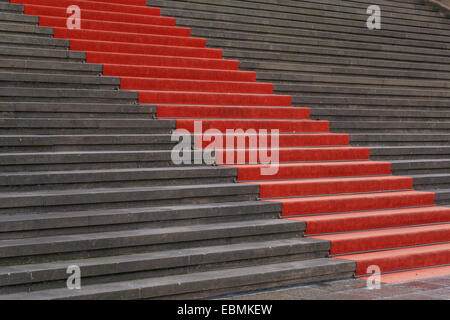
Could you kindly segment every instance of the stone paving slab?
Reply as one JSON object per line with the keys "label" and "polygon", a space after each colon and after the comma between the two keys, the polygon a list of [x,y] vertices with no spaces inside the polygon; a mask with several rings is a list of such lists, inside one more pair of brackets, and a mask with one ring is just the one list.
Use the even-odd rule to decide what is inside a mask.
{"label": "stone paving slab", "polygon": [[407,282],[396,284],[382,284],[381,289],[377,290],[371,290],[367,288],[367,284],[365,280],[351,279],[313,284],[261,292],[250,293],[246,294],[226,297],[222,298],[225,300],[450,300],[450,275],[445,277],[433,278]]}

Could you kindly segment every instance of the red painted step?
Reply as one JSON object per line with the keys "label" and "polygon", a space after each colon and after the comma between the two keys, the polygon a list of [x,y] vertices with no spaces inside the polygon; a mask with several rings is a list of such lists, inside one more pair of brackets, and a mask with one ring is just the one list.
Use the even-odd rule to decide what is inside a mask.
{"label": "red painted step", "polygon": [[[318,178],[341,177],[360,176],[383,175],[391,174],[391,164],[386,162],[362,161],[354,161],[352,162],[328,162],[306,163],[284,163],[280,164],[279,171],[272,179],[301,179]],[[262,165],[238,165],[232,166],[238,168],[238,181],[251,181],[265,179],[268,177],[261,175],[261,169]]]}
{"label": "red painted step", "polygon": [[273,84],[269,83],[245,82],[198,80],[170,79],[154,78],[122,77],[121,78],[121,89],[138,90],[169,91],[192,92],[205,92],[228,93],[248,93],[271,94],[273,93]]}
{"label": "red painted step", "polygon": [[219,119],[215,120],[211,119],[177,119],[177,129],[184,129],[193,133],[202,133],[200,132],[195,132],[195,124],[200,121],[202,132],[212,129],[220,130],[222,134],[225,134],[227,130],[241,129],[245,131],[248,130],[254,130],[258,131],[264,129],[271,130],[278,129],[282,132],[328,132],[329,126],[328,121],[298,120],[227,120]]}
{"label": "red painted step", "polygon": [[370,266],[375,265],[379,266],[382,273],[387,272],[406,270],[435,266],[450,265],[450,243],[446,244],[434,245],[391,250],[376,252],[347,255],[337,257],[338,259],[356,261],[357,265],[357,269],[356,273],[358,276],[367,275],[367,271]]}
{"label": "red painted step", "polygon": [[212,69],[227,70],[238,70],[239,62],[235,60],[207,59],[203,58],[178,57],[164,56],[141,55],[135,54],[120,54],[104,52],[87,52],[87,62],[94,63],[128,65],[153,66],[184,68]]}
{"label": "red painted step", "polygon": [[141,6],[146,6],[147,0],[94,0],[97,2],[102,2],[113,3],[130,5]]}
{"label": "red painted step", "polygon": [[104,64],[104,75],[111,75],[127,77],[137,77],[153,79],[155,78],[166,79],[204,80],[219,81],[252,82],[255,82],[256,76],[254,72],[249,72],[229,70],[194,69],[150,66],[117,65]]}
{"label": "red painted step", "polygon": [[[93,51],[102,52],[121,53],[155,55],[179,57],[186,57],[209,58],[218,59],[222,58],[222,51],[217,49],[170,46],[156,45],[142,44],[130,44],[117,42],[97,41],[75,39],[70,41],[70,49],[78,51]],[[139,75],[135,72],[132,74],[123,74],[126,75]]]}
{"label": "red painted step", "polygon": [[[291,97],[289,96],[254,94],[242,94],[220,93],[183,92],[151,91],[140,91],[139,96],[139,102],[142,103],[167,104],[181,104],[224,105],[237,106],[241,105],[254,106],[287,106],[291,104]],[[328,122],[327,127],[326,131],[328,131]],[[317,132],[317,130],[313,130],[312,131]]]}
{"label": "red painted step", "polygon": [[246,182],[250,184],[260,185],[260,198],[266,198],[287,197],[316,195],[339,194],[383,191],[396,190],[405,190],[412,189],[413,185],[413,179],[406,177],[384,176],[380,177],[367,177],[345,178],[308,179],[302,180],[268,181]]}
{"label": "red painted step", "polygon": [[434,204],[435,194],[428,192],[406,191],[400,192],[386,192],[361,194],[322,196],[316,197],[293,198],[270,200],[265,201],[279,202],[283,204],[283,217],[331,213],[340,213],[353,211],[376,210],[380,209],[401,208],[425,206],[430,206]]}
{"label": "red painted step", "polygon": [[161,12],[160,8],[151,7],[143,6],[138,6],[130,4],[117,4],[106,2],[102,2],[82,0],[10,0],[11,3],[21,4],[46,6],[51,7],[58,7],[67,8],[72,5],[78,5],[82,11],[87,10],[93,10],[109,12],[128,13],[142,15],[154,15],[159,16]]}
{"label": "red painted step", "polygon": [[444,207],[423,207],[419,208],[414,208],[363,212],[339,214],[293,218],[291,220],[303,221],[307,222],[307,235],[313,235],[331,233],[346,232],[364,230],[388,228],[407,226],[420,225],[436,223],[450,222],[450,208]]}
{"label": "red painted step", "polygon": [[[442,277],[450,275],[450,266],[438,266],[434,267],[430,267],[421,269],[416,269],[408,271],[390,273],[382,274],[381,279],[381,283],[387,283],[392,284],[401,283],[426,279]],[[369,277],[364,277],[360,279],[366,280],[370,279]]]}
{"label": "red painted step", "polygon": [[317,236],[311,238],[331,241],[331,255],[336,255],[372,251],[387,249],[415,246],[427,244],[435,244],[450,241],[450,224],[441,224],[437,225],[433,225],[414,227],[408,227],[369,231]]}
{"label": "red painted step", "polygon": [[167,46],[176,46],[185,47],[202,48],[206,48],[206,39],[189,37],[183,37],[164,35],[159,35],[131,33],[117,32],[90,30],[70,30],[66,28],[54,28],[54,38],[100,41],[117,42],[129,44],[133,43],[142,44],[162,45]]}
{"label": "red painted step", "polygon": [[[82,10],[82,19],[106,21],[144,24],[153,25],[175,26],[175,18],[163,17],[155,15],[146,15],[114,12],[110,12],[94,10]],[[59,17],[68,17],[68,15],[65,8],[34,5],[25,5],[24,13],[30,15],[39,15]]]}
{"label": "red painted step", "polygon": [[[131,33],[151,34],[162,35],[189,37],[191,33],[189,28],[170,26],[151,25],[145,24],[127,23],[91,20],[83,18],[82,23],[82,30],[94,30],[109,31]],[[39,26],[66,28],[67,26],[67,17],[54,17],[41,15],[39,18]]]}
{"label": "red painted step", "polygon": [[[280,134],[278,140],[278,147],[284,148],[289,147],[324,146],[330,146],[330,140],[337,144],[335,146],[340,146],[349,145],[345,143],[349,137],[345,135],[322,133],[324,134],[300,134]],[[237,133],[233,134],[223,134],[220,138],[224,146],[228,148],[238,148],[238,146],[243,145],[247,146],[252,145],[260,147],[261,145],[258,134],[242,134]],[[219,137],[206,134],[193,134],[198,139],[195,141],[201,141],[204,143],[196,145],[197,148],[206,148]],[[268,133],[267,138],[266,147],[271,147],[274,141],[276,141],[270,133]],[[234,119],[240,119],[237,115]]]}
{"label": "red painted step", "polygon": [[[319,161],[342,160],[346,160],[361,159],[365,157],[368,158],[368,153],[367,149],[361,148],[353,148],[349,147],[347,148],[284,148],[278,150],[280,162],[305,161]],[[260,156],[261,153],[271,155],[271,151],[260,148],[258,149],[228,149],[230,150],[221,149],[215,150],[219,160],[223,158],[223,162],[219,161],[218,164],[239,164],[252,163],[249,159],[258,158],[258,163],[262,163]],[[245,162],[235,160],[241,155],[245,156]],[[230,155],[232,161],[228,161],[227,155]]]}
{"label": "red painted step", "polygon": [[[276,119],[308,119],[310,114],[310,108],[272,107],[262,107],[258,106],[254,107],[240,106],[216,106],[182,105],[158,105],[157,112],[158,117],[163,118],[213,118],[236,119],[265,119],[269,118]],[[328,135],[330,146],[332,143],[341,142],[336,145],[348,144],[348,135]],[[308,136],[303,136],[302,145],[315,145],[313,144],[305,144],[307,139],[311,138],[307,141],[316,141],[320,137],[324,138],[324,135],[310,135]]]}

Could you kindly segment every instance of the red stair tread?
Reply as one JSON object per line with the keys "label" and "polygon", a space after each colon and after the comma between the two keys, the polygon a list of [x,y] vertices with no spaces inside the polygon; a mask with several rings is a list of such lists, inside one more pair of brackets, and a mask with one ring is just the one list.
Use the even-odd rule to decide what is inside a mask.
{"label": "red stair tread", "polygon": [[[440,267],[431,267],[423,269],[391,273],[381,275],[381,282],[388,284],[394,284],[433,278],[442,277],[450,275],[450,266],[444,266]],[[363,280],[366,280],[370,277],[362,277]]]}
{"label": "red stair tread", "polygon": [[94,10],[110,12],[129,13],[143,15],[155,15],[159,16],[161,12],[160,8],[151,7],[143,6],[138,6],[130,4],[121,4],[115,3],[103,2],[80,0],[10,0],[11,3],[22,4],[27,4],[44,6],[53,7],[61,7],[66,8],[72,5],[77,5],[83,10]]}
{"label": "red stair tread", "polygon": [[[158,105],[157,110],[158,117],[167,118],[214,118],[237,119],[267,119],[269,114],[272,119],[284,119],[288,120],[297,119],[309,119],[310,110],[308,108],[272,107],[265,107],[257,106],[253,107],[241,106],[206,106],[184,105]],[[348,139],[341,139],[349,136],[341,133],[341,135],[330,135],[329,139],[340,139],[341,144],[348,144]],[[313,136],[303,136],[304,139],[310,138],[312,139],[322,137],[324,135],[315,135]],[[330,140],[330,145],[333,145]]]}
{"label": "red stair tread", "polygon": [[87,62],[92,63],[96,63],[109,64],[143,66],[153,66],[194,69],[232,70],[237,71],[238,70],[239,62],[235,60],[211,59],[206,58],[159,56],[121,53],[101,52],[87,51]]}
{"label": "red stair tread", "polygon": [[401,190],[412,189],[413,185],[413,178],[403,177],[388,176],[386,177],[368,177],[346,178],[309,179],[301,180],[273,181],[246,182],[250,184],[260,185],[260,198],[287,197],[295,196],[318,195],[336,194],[343,193],[372,192],[378,191]]}
{"label": "red stair tread", "polygon": [[[353,161],[351,162],[330,162],[308,163],[281,163],[279,166],[279,172],[274,176],[271,177],[274,179],[287,179],[316,178],[339,177],[382,175],[391,174],[391,164],[387,162],[361,161]],[[262,176],[260,172],[262,165],[237,165],[232,167],[238,168],[238,181],[246,181],[259,180],[267,178]]]}
{"label": "red stair tread", "polygon": [[303,221],[307,222],[307,235],[326,233],[342,232],[374,229],[418,225],[445,222],[450,222],[450,208],[444,207],[424,207],[422,208],[416,208],[389,210],[363,212],[339,214],[295,218],[291,218],[292,220]]}
{"label": "red stair tread", "polygon": [[[334,160],[345,160],[360,159],[366,156],[368,157],[366,148],[352,148],[284,148],[279,150],[279,161],[283,162],[300,161],[325,161],[333,159]],[[254,157],[258,159],[258,163],[262,163],[259,150],[263,153],[269,152],[269,155],[271,150],[267,151],[252,149],[254,150],[234,150],[236,149],[224,150],[216,149],[216,153],[219,159],[223,159],[225,162],[218,161],[218,164],[235,164],[252,163],[249,159]],[[238,159],[238,156],[243,154],[245,156],[246,162],[237,161],[225,161],[228,154],[234,155],[234,159]]]}
{"label": "red stair tread", "polygon": [[[167,26],[143,24],[106,21],[83,19],[82,22],[82,30],[93,30],[110,31],[123,32],[147,34],[169,35],[172,36],[189,37],[191,33],[190,29],[188,28],[173,26]],[[39,20],[39,25],[41,26],[65,28],[67,27],[67,17],[59,17],[40,15]]]}
{"label": "red stair tread", "polygon": [[435,194],[430,192],[408,191],[403,192],[371,193],[364,194],[338,195],[315,197],[293,198],[270,200],[265,201],[279,202],[283,204],[283,216],[296,216],[314,214],[334,213],[355,211],[374,210],[380,209],[401,208],[423,206],[430,206],[434,204]]}
{"label": "red stair tread", "polygon": [[440,266],[450,264],[450,243],[444,244],[416,247],[399,249],[356,254],[335,257],[338,259],[355,261],[357,264],[357,269],[356,274],[360,276],[367,275],[367,271],[370,266],[376,265],[380,267],[382,273],[386,272],[407,270],[415,268],[421,268],[433,266]]}
{"label": "red stair tread", "polygon": [[377,230],[357,232],[317,236],[311,237],[315,239],[326,240],[331,241],[331,254],[336,255],[384,249],[387,249],[437,243],[450,241],[450,224],[433,225]]}
{"label": "red stair tread", "polygon": [[[82,10],[83,18],[91,20],[100,20],[116,22],[126,22],[156,25],[175,26],[175,18],[164,17],[153,15],[146,15],[115,12],[111,12],[95,10]],[[68,16],[65,8],[47,6],[31,5],[25,5],[24,13],[30,15],[40,15],[62,17],[67,17]]]}
{"label": "red stair tread", "polygon": [[74,39],[70,41],[70,50],[81,51],[91,51],[104,52],[121,53],[154,55],[186,57],[211,58],[218,59],[222,58],[222,51],[217,49],[201,48],[157,45],[124,43],[116,42],[98,41]]}
{"label": "red stair tread", "polygon": [[[264,130],[262,129],[271,130],[278,129],[282,132],[328,132],[329,128],[329,124],[328,121],[300,120],[250,120],[246,119],[242,120],[210,119],[177,119],[177,129],[184,129],[190,132],[195,132],[195,123],[201,123],[201,125],[203,132],[212,129],[219,129],[223,134],[227,133],[227,130],[236,130],[241,129],[243,130],[254,129],[254,132],[258,133],[258,130]],[[221,96],[225,97],[227,95],[214,95],[220,98]],[[240,95],[234,95],[237,97]]]}
{"label": "red stair tread", "polygon": [[[237,106],[241,105],[256,106],[279,106],[277,105],[288,106],[291,104],[291,97],[288,96],[257,94],[242,94],[220,93],[185,92],[152,91],[139,91],[139,103],[168,104],[211,104]],[[313,132],[319,132],[328,131],[328,123],[326,123],[326,130],[309,130]]]}
{"label": "red stair tread", "polygon": [[273,84],[268,83],[246,82],[194,80],[176,79],[146,78],[128,77],[121,77],[121,89],[138,90],[167,91],[194,92],[236,93],[273,94]]}
{"label": "red stair tread", "polygon": [[[249,72],[234,70],[199,69],[195,68],[178,68],[170,67],[148,66],[118,65],[104,64],[104,75],[145,78],[179,79],[224,81],[247,82],[255,82],[256,76],[254,72]],[[285,98],[290,96],[281,96]]]}
{"label": "red stair tread", "polygon": [[145,34],[117,32],[93,30],[87,30],[83,29],[79,30],[71,30],[64,28],[54,27],[54,38],[71,39],[98,41],[116,42],[130,44],[146,44],[185,47],[204,48],[206,47],[206,39],[198,38],[163,35]]}

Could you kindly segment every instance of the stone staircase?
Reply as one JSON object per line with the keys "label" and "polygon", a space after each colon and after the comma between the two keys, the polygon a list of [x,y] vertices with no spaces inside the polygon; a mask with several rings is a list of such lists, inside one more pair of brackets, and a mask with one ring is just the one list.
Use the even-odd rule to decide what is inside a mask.
{"label": "stone staircase", "polygon": [[[348,61],[391,63],[389,70],[412,63],[434,66],[432,74],[444,73],[436,69],[446,42],[446,26],[438,15],[410,2],[396,1],[385,21],[389,38],[421,25],[413,42],[440,39],[432,50],[422,49],[426,60],[417,63],[418,55],[391,41],[392,51],[378,52],[360,41],[358,49],[348,46],[354,40],[331,40],[307,30],[303,45],[294,44],[291,55],[286,45],[277,50],[280,34],[269,24],[277,20],[284,29],[300,22],[291,15],[306,15],[304,24],[332,29],[337,24],[363,34],[359,20],[342,18],[355,15],[357,2],[351,1],[337,7],[321,0],[308,2],[309,8],[295,9],[300,2],[289,2],[289,12],[277,1],[152,1],[147,8],[144,0],[16,0],[0,2],[0,52],[5,75],[0,91],[2,118],[0,194],[0,299],[128,299],[201,298],[303,283],[366,275],[368,266],[376,264],[386,273],[450,265],[450,208],[435,206],[435,192],[414,191],[412,177],[391,176],[391,165],[377,149],[392,150],[394,164],[404,161],[404,172],[409,172],[410,164],[424,160],[411,156],[399,146],[349,146],[349,133],[358,132],[341,112],[354,111],[360,119],[357,123],[377,124],[393,110],[423,111],[416,99],[398,97],[417,91],[409,87],[386,98],[386,88],[375,89],[373,98],[365,93],[358,97],[358,86],[342,85],[342,93],[333,91],[340,76],[324,72],[330,83],[317,85],[311,75],[322,70],[349,70],[344,62],[340,68],[315,60],[298,66],[311,69],[302,84],[288,79],[300,74],[281,68],[298,65],[279,58],[284,55],[306,59],[325,59],[324,49],[307,41],[331,44],[334,49],[326,50],[330,56],[339,52]],[[265,165],[260,153],[255,164],[216,161],[217,166],[174,166],[171,159],[173,129],[181,129],[198,138],[194,123],[200,120],[206,129],[280,129],[279,171],[270,177],[260,172]],[[253,30],[251,41],[239,40],[228,26],[244,24],[223,20],[228,16],[246,18],[247,27],[259,25],[272,40],[259,43]],[[82,7],[82,30],[66,30],[66,6],[74,4]],[[80,266],[83,290],[67,290],[67,266]],[[429,101],[436,113],[445,109],[447,91],[430,85],[437,96]],[[445,180],[445,172],[423,172],[423,179],[431,184]],[[417,19],[391,25],[398,15],[419,11]],[[243,150],[216,148],[216,157]],[[374,109],[371,103],[356,107],[360,100],[374,101],[385,109]],[[357,65],[354,69],[370,75],[377,69]],[[221,59],[241,51],[240,62]],[[273,84],[255,82],[269,76],[279,94],[273,94]],[[188,155],[193,157],[208,146],[202,144]],[[319,118],[315,110],[330,110]],[[224,47],[225,51],[205,47],[210,45]],[[393,126],[400,137],[404,129]],[[435,29],[443,31],[434,35],[426,34]],[[339,104],[325,102],[338,97]],[[389,125],[380,132],[390,133]],[[345,78],[359,79],[352,73]],[[252,149],[244,149],[247,158]],[[345,108],[343,101],[353,101]],[[317,13],[332,15],[325,18]]]}
{"label": "stone staircase", "polygon": [[[0,0],[0,164],[0,212],[0,299],[45,299],[68,298],[116,299],[137,298],[142,299],[184,297],[197,298],[289,284],[351,277],[355,269],[355,263],[329,259],[330,242],[305,238],[306,223],[280,220],[281,204],[258,201],[260,187],[236,183],[237,169],[214,166],[173,166],[170,153],[175,144],[170,137],[178,122],[172,119],[156,120],[156,105],[139,104],[137,91],[120,90],[121,78],[105,76],[107,66],[86,62],[86,52],[68,50],[73,41],[53,38],[53,28],[38,26],[39,17],[23,14],[24,6]],[[221,72],[237,65],[236,61],[192,59],[174,61],[191,66],[215,67]],[[71,264],[81,267],[83,290],[74,292],[66,289],[67,269]],[[186,36],[188,29],[172,27],[162,28],[150,25],[149,30],[173,32]],[[113,23],[113,27],[126,28],[126,23]],[[159,57],[166,63],[174,59]]]}
{"label": "stone staircase", "polygon": [[[311,107],[311,119],[331,120],[331,131],[351,133],[351,144],[355,146],[370,146],[372,160],[390,160],[394,174],[414,176],[414,188],[436,192],[436,202],[445,205],[450,204],[450,147],[450,63],[449,20],[431,7],[418,0],[387,1],[379,0],[330,1],[254,0],[154,0],[147,3],[162,8],[163,15],[177,17],[177,25],[192,28],[192,35],[207,38],[208,47],[224,48],[224,58],[239,59],[241,69],[256,71],[258,80],[273,82],[277,93],[293,95],[293,105]],[[372,30],[366,28],[368,5],[379,5],[382,11],[382,30]]]}

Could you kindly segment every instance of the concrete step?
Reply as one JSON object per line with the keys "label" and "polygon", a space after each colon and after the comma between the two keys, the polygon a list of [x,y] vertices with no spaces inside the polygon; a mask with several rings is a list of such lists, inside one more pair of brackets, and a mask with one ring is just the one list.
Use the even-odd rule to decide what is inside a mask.
{"label": "concrete step", "polygon": [[434,191],[436,195],[436,203],[439,205],[449,205],[450,203],[450,189],[436,189],[438,190],[434,190]]}
{"label": "concrete step", "polygon": [[[56,75],[54,74],[63,75],[76,75],[97,76],[102,73],[103,67],[98,64],[87,64],[78,62],[70,62],[68,58],[67,61],[58,61],[38,60],[38,58],[33,60],[17,57],[14,59],[5,59],[0,66],[0,71],[3,75],[7,73],[16,75],[20,72],[26,74],[35,73],[41,76],[47,74]],[[106,79],[109,77],[103,77]]]}
{"label": "concrete step", "polygon": [[375,146],[371,147],[371,159],[386,160],[427,159],[444,159],[449,157],[450,148],[448,145],[436,146],[420,146],[417,145],[413,146]]}
{"label": "concrete step", "polygon": [[50,190],[102,188],[125,187],[131,187],[170,186],[204,184],[234,183],[237,174],[237,170],[233,168],[217,167],[177,167],[173,168],[164,168],[116,170],[59,171],[33,172],[0,173],[0,190],[4,191],[33,190],[38,190],[43,189]]}
{"label": "concrete step", "polygon": [[34,16],[28,16],[23,14],[16,11],[12,12],[13,11],[3,11],[3,9],[0,13],[0,20],[4,23],[20,23],[33,25],[37,25],[39,20],[38,17]]}
{"label": "concrete step", "polygon": [[257,220],[187,226],[160,228],[147,228],[136,230],[113,232],[92,233],[80,235],[67,235],[7,240],[3,240],[0,246],[0,259],[3,265],[12,265],[21,261],[31,263],[39,256],[42,262],[48,262],[57,260],[78,259],[105,256],[135,253],[157,252],[180,249],[219,245],[232,244],[247,242],[288,239],[297,237],[301,238],[306,228],[305,223],[278,219]]}
{"label": "concrete step", "polygon": [[129,91],[107,90],[72,89],[64,88],[59,89],[47,88],[36,88],[16,87],[12,88],[4,87],[0,87],[0,102],[53,102],[90,103],[130,103],[137,102],[138,92]]}
{"label": "concrete step", "polygon": [[448,133],[450,128],[450,123],[443,121],[397,121],[393,120],[391,121],[361,121],[357,122],[353,121],[334,121],[330,122],[330,131],[339,132],[362,133],[364,132],[395,133]]}
{"label": "concrete step", "polygon": [[103,90],[108,89],[115,90],[119,89],[121,80],[116,77],[81,75],[35,73],[13,72],[0,72],[0,87],[4,88],[8,87],[13,88],[19,87],[20,88],[50,88],[54,89],[58,88],[83,89],[101,89]]}
{"label": "concrete step", "polygon": [[436,159],[429,157],[424,156],[423,158],[419,159],[397,160],[391,160],[393,173],[399,175],[412,175],[421,174],[444,173],[448,173],[450,168],[450,158]]}
{"label": "concrete step", "polygon": [[414,186],[416,189],[425,190],[446,189],[450,189],[450,174],[446,173],[438,173],[434,174],[428,174],[416,175],[412,176],[414,180]]}
{"label": "concrete step", "polygon": [[[109,282],[128,281],[162,275],[172,275],[196,272],[202,272],[233,267],[245,267],[284,261],[299,261],[317,258],[325,258],[329,249],[329,243],[325,241],[298,238],[294,239],[278,240],[233,244],[225,246],[217,246],[185,249],[152,253],[147,253],[79,260],[65,261],[43,264],[37,264],[22,266],[0,267],[0,294],[6,294],[25,290],[32,291],[59,288],[64,288],[66,284],[66,271],[68,265],[78,265],[83,273],[83,285],[92,285],[102,283],[107,275]],[[29,277],[29,273],[33,273],[33,277]],[[168,267],[171,271],[167,272]]]}
{"label": "concrete step", "polygon": [[85,299],[137,299],[188,298],[203,298],[239,292],[245,290],[267,289],[284,285],[304,283],[350,277],[354,271],[355,263],[324,258],[303,261],[264,265],[253,267],[228,269],[217,271],[204,272],[178,276],[173,276],[97,285],[87,287],[83,290],[69,291],[65,289],[58,289],[42,291],[27,295],[21,294],[2,296],[2,299]]}
{"label": "concrete step", "polygon": [[72,119],[68,118],[2,118],[0,121],[0,132],[4,134],[65,134],[114,133],[142,133],[146,134],[159,133],[170,133],[175,127],[176,120],[133,119],[90,119],[76,118]]}
{"label": "concrete step", "polygon": [[[0,34],[0,45],[12,45],[23,48],[43,48],[54,49],[52,48],[59,49],[68,49],[70,44],[69,40],[62,39],[58,39],[36,36],[29,36],[23,35],[23,36],[4,34]],[[0,16],[0,21],[2,21],[1,18]]]}
{"label": "concrete step", "polygon": [[52,28],[44,27],[40,27],[29,24],[13,23],[5,23],[0,20],[0,33],[3,34],[16,35],[21,36],[25,35],[29,36],[31,35],[35,36],[50,37],[54,34]]}
{"label": "concrete step", "polygon": [[[37,65],[33,62],[36,60],[48,62],[48,61],[57,62],[83,62],[86,58],[86,53],[77,51],[70,51],[63,49],[56,49],[34,48],[24,48],[16,45],[8,44],[0,44],[0,56],[6,60],[0,66],[7,66],[7,60],[25,60],[30,62],[30,65]],[[94,69],[99,70],[97,65]]]}
{"label": "concrete step", "polygon": [[325,107],[321,108],[311,108],[311,118],[316,120],[320,119],[324,119],[332,121],[341,120],[361,120],[372,121],[377,120],[394,121],[398,118],[404,121],[424,120],[425,121],[447,121],[450,117],[450,112],[446,111],[414,110],[403,110],[379,109],[375,108],[371,109],[363,108],[328,108]]}
{"label": "concrete step", "polygon": [[27,152],[28,153],[40,152],[91,151],[129,151],[172,150],[176,143],[171,140],[172,136],[167,134],[118,134],[98,135],[92,134],[90,135],[7,135],[0,136],[0,150],[5,153]]}
{"label": "concrete step", "polygon": [[350,136],[351,145],[358,146],[394,146],[417,145],[438,146],[448,144],[450,141],[450,134],[443,134],[445,133],[437,134],[417,134],[413,133],[409,134],[403,133],[404,134],[384,133],[355,133]]}
{"label": "concrete step", "polygon": [[83,189],[61,190],[41,190],[25,192],[5,192],[0,195],[2,202],[0,209],[0,213],[21,213],[67,211],[94,209],[126,208],[148,206],[158,206],[172,204],[176,202],[182,204],[205,203],[236,201],[255,201],[260,187],[256,186],[228,183],[221,184],[185,185],[146,187]]}
{"label": "concrete step", "polygon": [[174,204],[165,206],[116,209],[92,210],[82,211],[42,213],[34,215],[26,214],[5,215],[0,217],[1,225],[0,236],[1,240],[31,238],[49,236],[70,235],[128,230],[135,230],[145,228],[162,228],[234,222],[238,222],[279,218],[281,211],[281,204],[258,201],[241,201],[239,202],[229,202],[198,204],[185,204],[180,205]]}
{"label": "concrete step", "polygon": [[156,114],[156,105],[130,104],[105,104],[83,103],[66,103],[44,102],[38,103],[28,102],[4,102],[0,104],[0,113],[2,119],[8,118],[25,119],[37,118],[44,119],[65,119],[69,118],[74,119],[87,119],[91,118],[100,119],[116,118],[125,119],[135,118],[142,119],[153,119]]}

